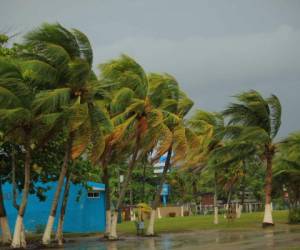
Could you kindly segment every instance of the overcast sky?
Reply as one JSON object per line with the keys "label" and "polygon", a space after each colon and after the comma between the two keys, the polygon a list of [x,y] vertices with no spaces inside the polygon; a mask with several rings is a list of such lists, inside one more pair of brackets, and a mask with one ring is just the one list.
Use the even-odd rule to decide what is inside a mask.
{"label": "overcast sky", "polygon": [[293,0],[202,0],[75,0],[0,0],[0,31],[8,30],[12,33],[18,32],[22,34],[44,22],[59,22],[66,27],[79,29],[88,35],[94,48],[94,61],[95,65],[102,63],[123,53],[127,54],[135,58],[144,68],[148,72],[167,72],[175,76],[183,88],[195,102],[195,107],[212,111],[221,111],[232,99],[231,95],[250,89],[255,89],[262,92],[266,97],[272,93],[278,95],[282,103],[283,109],[283,122],[280,133],[281,137],[300,128],[300,0]]}

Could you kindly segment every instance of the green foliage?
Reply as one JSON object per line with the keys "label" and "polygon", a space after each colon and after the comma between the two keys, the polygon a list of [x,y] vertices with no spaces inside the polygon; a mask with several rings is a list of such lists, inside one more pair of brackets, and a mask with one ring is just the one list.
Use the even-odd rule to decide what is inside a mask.
{"label": "green foliage", "polygon": [[290,134],[286,139],[284,139],[281,143],[279,147],[280,150],[275,160],[274,172],[274,176],[276,191],[282,194],[284,189],[288,193],[289,197],[289,201],[292,209],[297,209],[297,205],[300,200],[300,163],[299,165],[300,159],[300,132]]}
{"label": "green foliage", "polygon": [[276,136],[280,127],[281,121],[281,105],[279,99],[274,95],[273,95],[266,99],[263,98],[260,93],[254,90],[250,90],[252,91],[245,92],[235,96],[238,101],[229,105],[229,107],[222,113],[229,118],[229,124],[236,124],[243,125],[249,127],[258,127],[263,129],[270,137],[272,139]]}
{"label": "green foliage", "polygon": [[294,224],[300,224],[300,208],[293,208],[289,210],[289,212],[288,219],[289,223]]}

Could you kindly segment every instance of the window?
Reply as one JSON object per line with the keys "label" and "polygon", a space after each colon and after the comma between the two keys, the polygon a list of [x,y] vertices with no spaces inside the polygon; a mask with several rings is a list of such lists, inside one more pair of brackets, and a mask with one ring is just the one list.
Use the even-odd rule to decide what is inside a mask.
{"label": "window", "polygon": [[88,194],[88,198],[99,198],[100,196],[100,192],[98,191],[89,191]]}

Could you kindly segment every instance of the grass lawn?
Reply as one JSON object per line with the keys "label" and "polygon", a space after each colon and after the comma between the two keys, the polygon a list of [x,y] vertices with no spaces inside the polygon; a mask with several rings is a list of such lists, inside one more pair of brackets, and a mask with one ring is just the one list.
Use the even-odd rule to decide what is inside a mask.
{"label": "grass lawn", "polygon": [[[204,230],[208,229],[213,230],[236,230],[234,229],[243,230],[255,230],[262,229],[263,212],[257,212],[253,213],[243,213],[240,219],[236,219],[230,222],[225,219],[223,215],[219,215],[219,224],[214,226],[213,221],[213,215],[205,215],[181,217],[157,219],[155,225],[155,230],[156,234],[165,233],[186,232],[191,231]],[[295,227],[300,228],[300,225],[294,226],[287,224],[288,215],[288,211],[273,211],[273,218],[275,225],[277,229],[289,227]],[[135,234],[136,232],[134,222],[124,222],[118,225],[118,229],[119,233],[124,234]],[[146,224],[147,227],[147,221]]]}

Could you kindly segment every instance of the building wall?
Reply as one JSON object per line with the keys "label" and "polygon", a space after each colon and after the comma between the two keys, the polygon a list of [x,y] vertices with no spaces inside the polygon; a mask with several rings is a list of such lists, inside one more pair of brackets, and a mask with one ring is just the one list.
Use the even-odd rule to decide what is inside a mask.
{"label": "building wall", "polygon": [[[104,184],[90,182],[88,185],[91,189],[100,193],[99,197],[93,198],[88,198],[88,191],[83,186],[71,184],[69,198],[67,206],[64,227],[64,232],[101,232],[105,231],[105,188]],[[52,201],[56,187],[56,182],[52,182],[46,184],[40,183],[40,187],[47,187],[50,189],[45,194],[47,197],[45,201],[40,201],[36,195],[29,195],[28,204],[24,219],[25,227],[27,231],[38,231],[43,229],[46,225]],[[17,214],[16,210],[12,205],[12,188],[11,184],[7,183],[3,186],[3,193],[5,206],[11,229],[14,225]],[[60,211],[60,205],[62,201],[62,196],[61,198],[57,212],[57,216]],[[18,194],[18,204],[20,203],[21,197],[21,193]],[[57,218],[55,224],[55,230],[57,225]]]}
{"label": "building wall", "polygon": [[[163,217],[169,217],[169,213],[175,213],[177,218],[178,217],[181,216],[181,210],[182,212],[181,206],[170,206],[166,207],[160,207],[160,216]],[[156,216],[158,219],[158,211],[156,211]]]}

